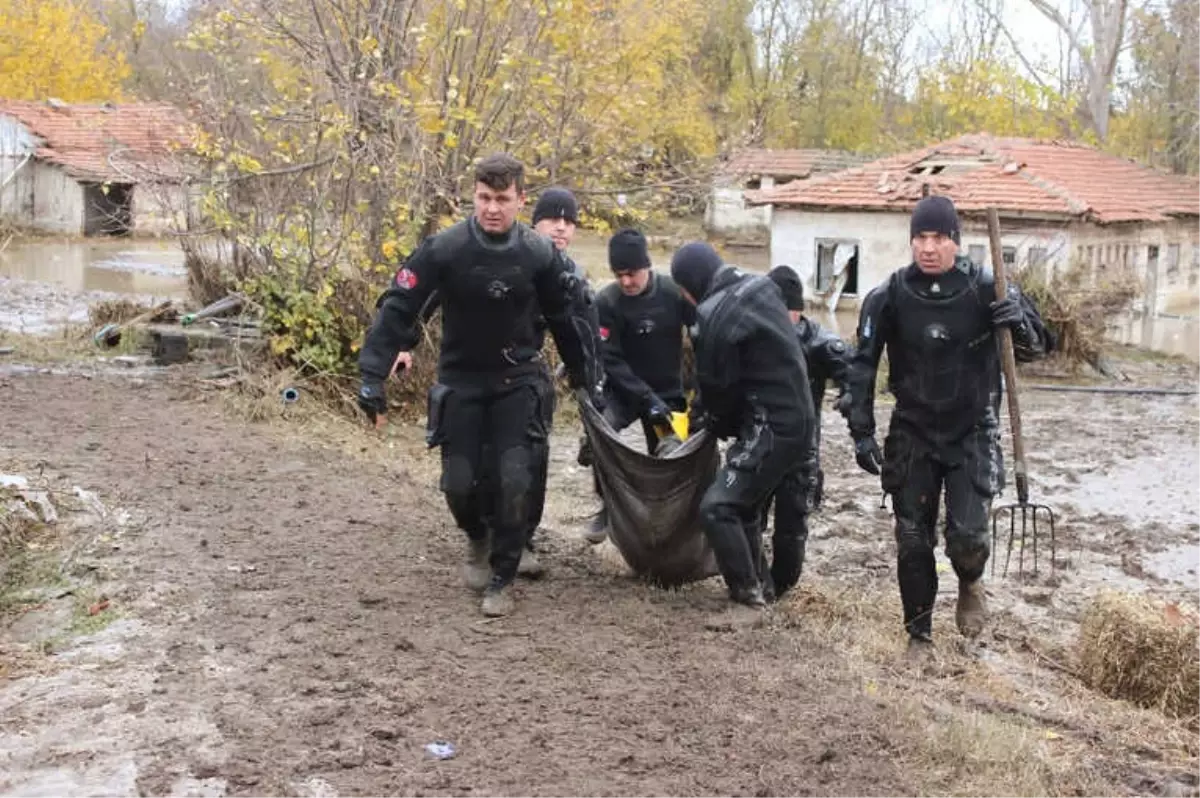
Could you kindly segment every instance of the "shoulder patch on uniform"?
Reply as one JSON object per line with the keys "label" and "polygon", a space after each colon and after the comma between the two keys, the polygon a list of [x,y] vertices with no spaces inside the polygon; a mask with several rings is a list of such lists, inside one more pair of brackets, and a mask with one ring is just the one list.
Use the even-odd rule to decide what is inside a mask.
{"label": "shoulder patch on uniform", "polygon": [[600,326],[598,332],[599,332],[599,336],[603,341],[607,341],[610,336],[610,330],[608,327]]}
{"label": "shoulder patch on uniform", "polygon": [[394,283],[396,287],[401,289],[410,290],[416,287],[418,283],[417,275],[407,267],[403,267],[397,271],[394,279]]}

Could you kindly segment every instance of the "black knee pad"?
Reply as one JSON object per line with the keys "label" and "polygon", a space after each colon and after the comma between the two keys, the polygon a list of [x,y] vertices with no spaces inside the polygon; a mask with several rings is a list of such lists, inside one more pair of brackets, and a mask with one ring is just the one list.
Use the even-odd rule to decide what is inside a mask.
{"label": "black knee pad", "polygon": [[902,522],[897,525],[896,536],[898,557],[902,560],[913,557],[933,556],[933,545],[926,530],[919,528],[914,525]]}
{"label": "black knee pad", "polygon": [[946,552],[957,574],[971,581],[982,576],[987,561],[990,554],[990,546],[986,532],[976,532],[971,534],[956,536],[947,541]]}
{"label": "black knee pad", "polygon": [[462,496],[471,494],[474,490],[477,478],[475,466],[468,457],[457,455],[444,457],[440,485],[441,490],[446,494]]}
{"label": "black knee pad", "polygon": [[499,490],[497,511],[500,523],[514,526],[521,525],[527,516],[527,510],[536,477],[535,470],[540,468],[540,462],[534,460],[533,447],[516,447],[509,449],[501,454],[498,464],[498,473]]}

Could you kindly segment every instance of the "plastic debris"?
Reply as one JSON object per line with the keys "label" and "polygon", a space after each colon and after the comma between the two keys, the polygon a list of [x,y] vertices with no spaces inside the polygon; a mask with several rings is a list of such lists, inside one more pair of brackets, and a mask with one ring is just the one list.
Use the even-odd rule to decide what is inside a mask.
{"label": "plastic debris", "polygon": [[284,388],[281,394],[282,400],[286,403],[293,403],[299,400],[300,396],[299,390],[293,387]]}
{"label": "plastic debris", "polygon": [[424,746],[426,752],[432,757],[439,760],[447,760],[453,758],[456,754],[456,750],[454,745],[448,742],[437,741],[429,743]]}

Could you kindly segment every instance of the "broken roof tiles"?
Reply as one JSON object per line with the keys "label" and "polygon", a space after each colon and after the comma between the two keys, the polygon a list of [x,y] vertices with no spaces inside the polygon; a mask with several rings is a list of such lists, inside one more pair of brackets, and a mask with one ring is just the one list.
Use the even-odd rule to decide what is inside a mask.
{"label": "broken roof tiles", "polygon": [[749,203],[824,209],[910,210],[926,191],[951,197],[961,212],[980,212],[992,207],[1003,212],[1032,215],[1082,217],[1102,224],[1141,221],[1162,221],[1172,217],[1200,215],[1200,184],[1195,177],[1164,173],[1077,142],[968,135],[913,151],[880,159],[868,164],[770,189],[746,192]]}
{"label": "broken roof tiles", "polygon": [[131,183],[154,179],[177,180],[184,176],[183,166],[178,154],[190,141],[190,126],[181,112],[168,103],[149,103],[78,105],[55,101],[45,102],[0,100],[0,115],[13,117],[39,139],[36,157],[58,165],[75,179]]}

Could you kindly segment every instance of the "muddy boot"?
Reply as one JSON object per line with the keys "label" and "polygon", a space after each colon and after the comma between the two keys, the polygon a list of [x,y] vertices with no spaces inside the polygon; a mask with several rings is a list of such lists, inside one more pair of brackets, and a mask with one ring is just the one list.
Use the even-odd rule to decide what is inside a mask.
{"label": "muddy boot", "polygon": [[606,508],[602,508],[591,520],[587,529],[583,534],[586,541],[594,545],[602,543],[607,537],[608,521]]}
{"label": "muddy boot", "polygon": [[522,553],[518,568],[517,575],[530,579],[539,579],[544,575],[545,571],[544,567],[540,562],[532,548],[525,548]]}
{"label": "muddy boot", "polygon": [[923,635],[913,635],[909,637],[905,657],[906,659],[916,664],[929,663],[935,659],[935,651],[933,642],[930,636]]}
{"label": "muddy boot", "polygon": [[980,579],[970,582],[960,581],[956,613],[956,623],[961,634],[968,638],[974,638],[980,635],[983,630],[987,614],[985,592]]}
{"label": "muddy boot", "polygon": [[761,588],[756,586],[754,589],[741,592],[733,597],[733,603],[725,610],[706,619],[704,626],[706,630],[725,632],[759,628],[766,622],[766,602]]}
{"label": "muddy boot", "polygon": [[463,570],[465,583],[470,590],[477,592],[482,591],[486,588],[491,577],[491,571],[489,563],[489,549],[488,540],[468,540],[467,558]]}
{"label": "muddy boot", "polygon": [[484,595],[481,606],[482,614],[487,617],[501,617],[509,615],[514,610],[515,604],[510,587],[506,585],[493,585],[488,587]]}

